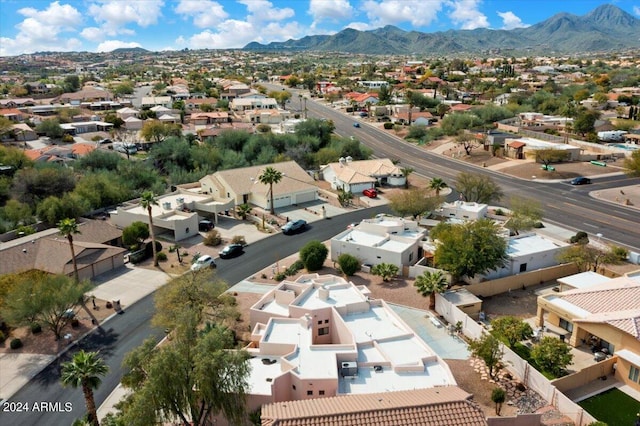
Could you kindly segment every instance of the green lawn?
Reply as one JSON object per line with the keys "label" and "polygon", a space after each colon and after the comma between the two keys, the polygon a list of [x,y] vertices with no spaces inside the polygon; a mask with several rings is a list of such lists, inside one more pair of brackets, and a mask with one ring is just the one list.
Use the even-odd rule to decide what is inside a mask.
{"label": "green lawn", "polygon": [[578,404],[597,419],[608,424],[610,426],[634,426],[637,414],[640,412],[640,402],[634,399],[625,393],[615,388],[614,388],[579,402]]}

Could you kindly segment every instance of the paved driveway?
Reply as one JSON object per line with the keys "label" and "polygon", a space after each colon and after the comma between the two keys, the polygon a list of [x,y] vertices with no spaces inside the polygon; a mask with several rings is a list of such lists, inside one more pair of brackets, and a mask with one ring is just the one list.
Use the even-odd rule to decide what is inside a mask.
{"label": "paved driveway", "polygon": [[167,274],[161,271],[135,267],[131,265],[126,265],[110,273],[103,274],[94,279],[95,287],[91,293],[100,299],[110,301],[119,299],[123,308],[130,305],[163,286],[171,277]]}

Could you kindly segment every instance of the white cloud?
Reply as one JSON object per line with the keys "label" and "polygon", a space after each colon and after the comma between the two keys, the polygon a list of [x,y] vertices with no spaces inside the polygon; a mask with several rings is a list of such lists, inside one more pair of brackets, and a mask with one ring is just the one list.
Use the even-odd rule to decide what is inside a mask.
{"label": "white cloud", "polygon": [[164,4],[164,0],[127,1],[117,0],[99,0],[88,7],[87,12],[92,18],[104,28],[108,30],[112,33],[118,33],[120,29],[130,23],[134,23],[142,27],[146,27],[157,23],[160,16],[162,15],[161,10]]}
{"label": "white cloud", "polygon": [[375,28],[391,24],[396,25],[403,22],[409,22],[415,27],[421,27],[430,25],[437,17],[438,12],[442,9],[442,5],[447,0],[433,0],[426,2],[423,0],[367,0],[362,3],[361,9],[366,12],[367,16],[371,22],[371,26]]}
{"label": "white cloud", "polygon": [[5,56],[42,51],[69,51],[80,50],[82,45],[78,38],[60,37],[61,33],[72,31],[82,22],[82,14],[76,9],[69,5],[61,5],[57,1],[49,4],[45,9],[40,10],[30,7],[20,9],[16,12],[26,18],[16,25],[18,32],[14,38],[4,37],[0,38],[0,55]]}
{"label": "white cloud", "polygon": [[308,13],[313,16],[314,22],[319,22],[323,20],[338,20],[351,18],[356,13],[348,0],[310,0]]}
{"label": "white cloud", "polygon": [[518,28],[524,28],[530,25],[523,23],[521,19],[512,12],[510,11],[505,12],[501,12],[497,11],[496,13],[501,17],[503,21],[503,25],[501,29],[508,30]]}
{"label": "white cloud", "polygon": [[[291,22],[283,25],[274,21],[261,27],[256,27],[251,23],[246,21],[232,20],[227,20],[217,27],[217,32],[206,30],[200,33],[195,34],[186,40],[181,36],[176,40],[176,44],[186,41],[186,48],[195,49],[240,48],[253,41],[264,43],[275,41],[283,41],[293,38],[297,38],[301,33],[301,28],[297,22]],[[268,39],[263,36],[268,34]]]}
{"label": "white cloud", "polygon": [[372,26],[368,23],[360,22],[351,22],[344,27],[347,28],[351,28],[360,31],[366,31],[371,30],[377,28]]}
{"label": "white cloud", "polygon": [[271,21],[280,21],[291,18],[295,15],[295,11],[290,8],[274,8],[272,3],[266,0],[238,0],[238,2],[245,5],[249,13],[246,20],[249,22],[255,23]]}
{"label": "white cloud", "polygon": [[118,40],[106,40],[98,45],[96,49],[97,52],[109,52],[119,48],[130,48],[141,47],[140,43],[134,42],[126,42]]}
{"label": "white cloud", "polygon": [[193,24],[199,28],[212,28],[219,24],[229,17],[229,15],[221,4],[217,2],[208,0],[181,0],[179,4],[174,9],[177,14],[193,18]]}
{"label": "white cloud", "polygon": [[83,29],[80,33],[81,36],[86,39],[93,42],[98,42],[104,39],[104,31],[101,29],[97,27],[88,27]]}
{"label": "white cloud", "polygon": [[451,3],[452,10],[449,14],[450,19],[454,24],[459,25],[461,29],[469,30],[479,28],[489,28],[489,23],[487,17],[479,10],[479,6],[482,0],[456,0]]}
{"label": "white cloud", "polygon": [[640,6],[634,6],[633,9],[634,14],[639,15],[640,17]]}

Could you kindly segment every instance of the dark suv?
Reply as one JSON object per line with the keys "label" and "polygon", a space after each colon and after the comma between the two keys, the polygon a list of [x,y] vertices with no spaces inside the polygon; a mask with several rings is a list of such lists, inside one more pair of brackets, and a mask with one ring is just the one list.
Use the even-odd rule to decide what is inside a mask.
{"label": "dark suv", "polygon": [[570,181],[571,185],[579,185],[590,184],[591,182],[592,181],[588,178],[584,177],[577,177]]}
{"label": "dark suv", "polygon": [[307,224],[308,223],[304,220],[297,220],[293,221],[290,221],[285,224],[282,228],[282,232],[288,235],[297,233],[302,231],[306,228]]}

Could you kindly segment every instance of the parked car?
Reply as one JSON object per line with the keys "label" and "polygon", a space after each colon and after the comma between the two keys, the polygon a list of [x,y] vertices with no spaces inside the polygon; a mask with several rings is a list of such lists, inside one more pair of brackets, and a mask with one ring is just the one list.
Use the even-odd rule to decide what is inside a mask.
{"label": "parked car", "polygon": [[360,127],[360,123],[356,122],[354,122],[353,125],[353,127],[359,128]]}
{"label": "parked car", "polygon": [[201,220],[198,225],[199,231],[203,232],[207,232],[214,228],[215,226],[213,222],[209,220]]}
{"label": "parked car", "polygon": [[229,244],[222,249],[219,254],[220,258],[224,259],[233,258],[239,256],[244,252],[243,249],[243,245],[241,244]]}
{"label": "parked car", "polygon": [[570,181],[571,185],[578,185],[591,184],[591,180],[588,178],[584,177],[580,176],[582,177],[577,177]]}
{"label": "parked car", "polygon": [[352,222],[354,223],[350,223],[347,227],[347,229],[352,229],[358,226],[360,224],[357,222]]}
{"label": "parked car", "polygon": [[300,219],[301,220],[290,221],[285,224],[282,228],[283,233],[288,235],[297,233],[302,231],[306,228],[307,224],[308,223],[304,220]]}
{"label": "parked car", "polygon": [[216,264],[214,260],[211,256],[207,255],[203,255],[199,257],[198,257],[195,262],[191,265],[191,271],[198,271],[206,267],[212,268],[216,268]]}
{"label": "parked car", "polygon": [[363,191],[363,195],[364,195],[370,198],[377,198],[377,190],[374,188],[368,188]]}

